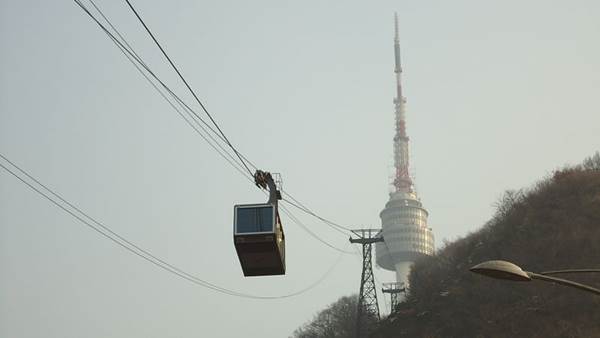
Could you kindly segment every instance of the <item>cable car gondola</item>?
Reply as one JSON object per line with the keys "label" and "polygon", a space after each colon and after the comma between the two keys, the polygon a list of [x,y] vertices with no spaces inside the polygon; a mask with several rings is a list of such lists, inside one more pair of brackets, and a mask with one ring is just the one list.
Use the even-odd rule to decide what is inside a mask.
{"label": "cable car gondola", "polygon": [[280,275],[285,274],[285,238],[278,210],[278,202],[281,198],[281,194],[276,185],[270,173],[257,170],[254,176],[255,183],[260,187],[269,189],[269,201],[264,204],[234,205],[234,225],[233,230],[234,243],[244,276],[257,276]]}

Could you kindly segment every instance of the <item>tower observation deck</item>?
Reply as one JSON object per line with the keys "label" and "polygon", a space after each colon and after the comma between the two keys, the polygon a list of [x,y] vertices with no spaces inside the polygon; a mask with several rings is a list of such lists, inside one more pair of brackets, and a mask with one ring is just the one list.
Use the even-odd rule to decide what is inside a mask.
{"label": "tower observation deck", "polygon": [[393,182],[394,190],[390,195],[390,199],[386,204],[380,215],[382,223],[382,234],[384,241],[376,244],[376,262],[382,268],[396,272],[397,282],[402,283],[408,287],[408,275],[411,265],[418,257],[434,254],[434,240],[432,229],[428,227],[428,212],[423,206],[414,189],[412,180],[409,173],[409,149],[408,145],[409,139],[406,132],[405,107],[406,100],[402,94],[401,79],[402,70],[401,66],[397,16],[395,16],[395,36],[394,41],[396,85],[397,95],[394,100],[395,112],[396,132],[394,138],[394,157],[395,177]]}

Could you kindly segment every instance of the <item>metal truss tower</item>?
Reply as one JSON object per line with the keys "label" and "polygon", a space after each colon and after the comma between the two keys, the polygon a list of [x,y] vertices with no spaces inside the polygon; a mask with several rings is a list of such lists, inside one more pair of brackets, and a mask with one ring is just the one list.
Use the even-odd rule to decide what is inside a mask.
{"label": "metal truss tower", "polygon": [[374,277],[372,267],[372,244],[378,242],[383,242],[383,237],[379,236],[381,230],[377,229],[361,229],[352,231],[358,238],[350,238],[350,243],[355,243],[362,244],[363,263],[359,296],[357,307],[356,330],[356,338],[366,338],[372,327],[373,321],[380,321],[380,316]]}
{"label": "metal truss tower", "polygon": [[399,282],[383,283],[382,293],[389,293],[391,298],[391,313],[396,312],[399,304],[402,300],[399,294],[406,294],[406,288],[404,283]]}

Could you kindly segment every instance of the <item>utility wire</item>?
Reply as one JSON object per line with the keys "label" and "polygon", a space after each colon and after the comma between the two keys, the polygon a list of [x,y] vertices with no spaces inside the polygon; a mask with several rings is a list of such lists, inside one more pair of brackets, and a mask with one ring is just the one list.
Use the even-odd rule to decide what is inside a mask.
{"label": "utility wire", "polygon": [[348,254],[354,254],[354,252],[341,249],[331,244],[324,240],[313,232],[296,217],[294,216],[288,208],[282,205],[281,207],[283,212],[295,223],[298,225],[314,238],[325,245],[341,253]]}
{"label": "utility wire", "polygon": [[[281,200],[296,208],[304,212],[314,216],[313,214],[308,211],[297,204],[294,203],[286,199],[283,199]],[[337,227],[333,226],[332,226],[328,223],[324,222],[325,224],[334,230],[345,236],[349,235],[349,233],[347,233]],[[315,217],[319,218],[316,216],[315,216]]]}
{"label": "utility wire", "polygon": [[[260,296],[248,294],[224,288],[204,280],[185,271],[163,260],[137,245],[128,240],[111,229],[107,226],[93,218],[76,206],[68,201],[11,161],[1,153],[0,157],[32,181],[36,183],[39,187],[37,187],[0,162],[1,167],[37,193],[91,229],[130,252],[156,266],[166,271],[176,275],[193,283],[220,293],[238,297],[246,298],[267,300],[288,298],[299,295],[306,292],[320,284],[333,270],[340,262],[342,255],[341,253],[333,264],[318,280],[306,287],[295,292],[284,295],[274,296]],[[40,187],[47,192],[46,194]]]}
{"label": "utility wire", "polygon": [[[21,177],[16,173],[0,163],[0,166],[30,188],[47,199],[52,203],[78,220],[90,228],[132,253],[142,258],[159,267],[175,274],[194,283],[207,287],[216,291],[232,294],[217,286],[199,279],[193,278],[166,264],[159,260],[153,260],[154,256],[152,255],[144,256],[147,252],[136,246],[131,243],[102,225],[98,222],[98,226],[96,226],[82,217],[58,202],[50,196],[34,186]],[[24,172],[9,161],[3,156],[2,157],[18,169],[19,171]],[[46,188],[45,189],[62,200],[59,196]],[[70,206],[72,205],[68,202],[62,202]],[[86,217],[93,220],[92,218],[82,213]],[[35,182],[38,180],[31,179]],[[71,207],[76,210],[78,208]],[[27,173],[26,176],[30,177]]]}
{"label": "utility wire", "polygon": [[[252,182],[252,178],[244,173],[237,162],[230,153],[226,151],[198,121],[199,120],[214,134],[226,143],[228,141],[213,129],[190,107],[165,84],[150,68],[116,28],[93,1],[89,0],[96,9],[121,40],[117,39],[87,8],[80,0],[73,0],[102,30],[145,78],[183,119],[187,123],[216,151],[247,179]],[[326,219],[318,215],[310,210],[288,193],[284,193],[296,203],[285,200],[288,203],[320,220],[342,234],[347,235],[343,230],[349,231],[350,229]],[[156,85],[140,68],[137,63],[160,84],[163,88],[182,108],[188,115],[210,138],[223,152],[220,151],[192,124],[188,120],[174,105]],[[324,241],[310,230],[296,218],[292,215],[294,221],[313,237],[330,247],[339,251],[341,250]],[[247,161],[253,168],[257,167],[242,154],[237,151],[238,158],[241,157]],[[223,153],[227,154],[228,158]]]}
{"label": "utility wire", "polygon": [[[241,174],[251,182],[253,182],[252,178],[240,169],[234,157],[230,154],[205,130],[201,124],[197,124],[220,148],[223,152],[229,156],[229,159],[220,151],[193,125],[189,121],[181,112],[140,68],[137,63],[141,65],[148,71],[154,74],[140,56],[131,46],[120,32],[116,28],[104,14],[99,7],[95,4],[93,0],[89,0],[95,8],[107,23],[120,38],[120,41],[113,35],[107,33],[113,42],[134,66],[154,88],[185,121],[216,151],[236,169]],[[330,244],[323,240],[311,231],[288,210],[286,210],[291,219],[304,230],[308,232],[312,237],[320,241],[326,245],[340,252],[340,249]],[[176,101],[182,108],[188,112],[188,116],[196,122],[186,109],[187,106],[182,104],[182,100],[175,94],[169,90],[172,96],[175,96]],[[302,204],[289,194],[287,195],[298,203]],[[345,235],[345,233],[334,227],[332,228]],[[309,211],[313,216],[320,218],[313,213]],[[106,33],[108,29],[102,28]],[[127,47],[123,46],[124,43]],[[214,133],[216,132],[211,129]]]}
{"label": "utility wire", "polygon": [[[221,129],[209,112],[180,72],[166,52],[157,40],[154,35],[137,12],[129,0],[126,0],[127,4],[136,16],[170,64],[184,83],[190,92],[218,130],[222,137],[222,138],[233,151],[247,171],[252,177],[252,172],[248,167],[244,160],[240,154],[237,150],[231,143]],[[285,194],[295,202],[284,199],[285,202],[318,219],[344,235],[347,234],[343,231],[351,231],[351,229],[342,225],[338,224],[318,215],[305,206],[288,193]],[[343,253],[348,253],[352,254],[353,252],[342,250],[324,241],[310,230],[292,214],[287,208],[283,207],[284,212],[295,222],[299,225],[316,239],[328,246],[340,252],[340,255],[333,266],[328,270],[324,276],[315,283],[315,285],[321,282],[333,269],[340,259]],[[90,0],[92,4],[113,29],[133,52],[133,49],[116,29],[108,20],[94,3]],[[182,117],[185,121],[189,123],[164,95],[153,83],[153,85],[160,93]],[[204,136],[200,134],[198,130],[194,128],[206,141],[210,143]],[[304,292],[301,289],[298,293],[290,294],[290,296]],[[147,80],[151,82],[149,78],[142,72],[142,73]],[[141,72],[141,70],[134,62],[134,66]],[[138,54],[134,52],[136,57],[141,60]],[[133,62],[126,53],[126,55],[131,63]],[[120,51],[124,52],[120,45]],[[116,42],[114,37],[112,41]],[[218,152],[221,154],[217,149],[213,147]],[[257,167],[253,165],[255,170]],[[180,105],[182,103],[179,99]],[[173,95],[174,95],[170,90],[169,91]],[[312,287],[311,285],[307,290]],[[373,276],[374,280],[375,276]],[[376,284],[377,280],[375,280]]]}
{"label": "utility wire", "polygon": [[[176,111],[178,115],[222,157],[235,169],[247,179],[253,183],[252,177],[245,173],[237,161],[211,134],[206,128],[219,137],[221,136],[215,131],[202,119],[197,117],[204,125],[200,124],[190,112],[191,108],[182,101],[168,86],[158,79],[154,73],[118,30],[103,13],[93,0],[89,1],[112,29],[119,37],[119,41],[114,35],[109,33],[105,27],[103,29],[114,44],[118,47],[121,52],[137,70],[152,86],[171,107]],[[181,108],[197,126],[191,123],[183,114],[166,96],[163,92],[146,74],[137,63],[138,63],[161,84]],[[206,136],[197,127],[203,130]],[[214,144],[206,138],[209,137]],[[217,146],[222,150],[216,149]],[[87,10],[86,13],[91,14]],[[127,47],[123,46],[124,43]]]}
{"label": "utility wire", "polygon": [[283,200],[291,205],[304,212],[335,228],[342,231],[342,233],[347,234],[343,231],[353,231],[350,228],[334,222],[327,219],[316,214],[303,204],[285,191],[282,193],[295,202],[293,202],[285,198]]}
{"label": "utility wire", "polygon": [[[159,93],[184,120],[190,126],[214,149],[237,170],[240,171],[237,161],[232,155],[227,152],[219,142],[215,140],[213,136],[205,129],[205,127],[218,137],[222,139],[222,137],[180,98],[156,75],[136,52],[122,35],[92,0],[90,2],[121,39],[118,39],[103,25],[91,13],[79,0],[74,0],[104,32],[144,77]],[[144,68],[163,88],[182,108],[188,115],[207,135],[222,151],[215,149],[215,146],[193,125],[182,114],[164,94],[144,72],[140,68],[137,64]],[[247,176],[242,170],[241,174],[252,182],[251,175]],[[198,120],[194,119],[191,113],[196,116]],[[223,153],[225,153],[231,160],[227,159]],[[201,125],[198,121],[199,119],[205,126]],[[127,44],[127,47],[122,44]]]}
{"label": "utility wire", "polygon": [[[283,199],[282,201],[310,215],[312,215],[319,219],[321,219],[319,217],[314,215],[305,209],[292,202],[288,201],[290,200]],[[332,229],[345,236],[351,236],[351,234],[342,230],[337,227],[333,226],[326,222],[323,223],[328,226]]]}
{"label": "utility wire", "polygon": [[175,65],[164,49],[155,37],[149,28],[135,9],[129,0],[126,1],[128,5],[145,29],[151,37],[162,53],[176,72],[180,78],[184,83],[190,92],[223,137],[226,142],[231,148],[251,175],[253,174],[244,161],[236,149],[231,143],[208,111],[204,105],[200,100],[194,91],[185,79],[179,70]]}
{"label": "utility wire", "polygon": [[[80,2],[80,0],[75,0],[90,17],[96,21],[107,35],[109,36],[121,51],[135,66],[162,96],[172,105],[169,101],[146,75],[139,68],[131,59],[135,59],[148,72],[154,77],[190,116],[207,134],[229,157],[233,159],[233,156],[226,151],[198,122],[198,120],[215,135],[224,142],[228,143],[228,140],[221,134],[216,131],[190,107],[154,74],[140,56],[133,48],[121,33],[112,23],[103,12],[95,3],[93,0],[89,0],[89,1],[115,33],[119,36],[121,43],[100,24]],[[258,167],[244,155],[237,150],[237,154],[254,169],[258,169]],[[193,114],[197,119],[195,119],[189,114]],[[133,54],[131,57],[126,53]],[[127,47],[126,49],[122,43],[124,43]],[[251,177],[253,175],[249,172]]]}

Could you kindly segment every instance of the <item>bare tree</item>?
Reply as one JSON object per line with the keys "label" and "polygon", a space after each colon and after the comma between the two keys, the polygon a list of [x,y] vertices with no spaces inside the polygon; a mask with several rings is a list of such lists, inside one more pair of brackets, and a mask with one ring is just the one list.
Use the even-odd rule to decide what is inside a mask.
{"label": "bare tree", "polygon": [[357,295],[343,297],[330,305],[325,309],[319,312],[312,321],[305,324],[294,331],[293,336],[295,338],[354,338],[357,303]]}
{"label": "bare tree", "polygon": [[584,170],[595,171],[600,171],[600,152],[597,151],[595,154],[585,159],[582,164]]}

